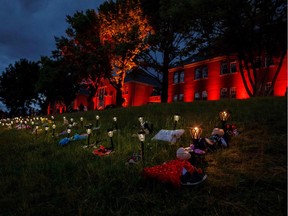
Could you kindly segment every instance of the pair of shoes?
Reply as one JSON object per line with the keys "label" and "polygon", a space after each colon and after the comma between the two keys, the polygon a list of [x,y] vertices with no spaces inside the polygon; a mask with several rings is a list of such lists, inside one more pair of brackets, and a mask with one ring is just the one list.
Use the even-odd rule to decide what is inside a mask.
{"label": "pair of shoes", "polygon": [[197,185],[201,183],[206,180],[207,176],[205,173],[203,173],[201,174],[195,171],[195,172],[192,173],[194,174],[186,173],[185,175],[181,176],[181,185],[185,185],[190,186]]}

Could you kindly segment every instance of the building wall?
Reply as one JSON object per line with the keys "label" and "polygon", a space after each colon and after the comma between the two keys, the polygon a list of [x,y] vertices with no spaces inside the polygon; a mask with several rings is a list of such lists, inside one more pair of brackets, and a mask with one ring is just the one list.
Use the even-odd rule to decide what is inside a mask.
{"label": "building wall", "polygon": [[[168,84],[168,102],[178,101],[191,102],[195,100],[198,92],[200,97],[199,99],[203,99],[202,94],[204,91],[207,92],[207,100],[219,100],[221,97],[221,89],[226,88],[227,90],[227,97],[232,97],[238,99],[243,99],[250,98],[244,86],[241,75],[239,71],[239,66],[237,62],[236,63],[236,58],[224,56],[189,64],[187,64],[181,67],[177,67],[169,69]],[[287,57],[286,57],[276,81],[274,89],[274,96],[284,96],[286,92],[287,86]],[[236,72],[224,74],[220,74],[222,62],[228,62],[235,63],[236,67]],[[196,68],[203,68],[205,65],[208,69],[208,76],[203,78],[195,79]],[[267,77],[267,81],[271,82],[274,74],[277,67],[275,66],[269,66],[269,72]],[[179,78],[177,83],[177,74],[180,74],[182,71],[184,74],[184,80]],[[264,74],[259,70],[257,74],[259,78]],[[237,95],[233,96],[233,90],[236,90],[236,94]]]}
{"label": "building wall", "polygon": [[[124,107],[135,106],[139,106],[144,105],[150,102],[160,102],[160,97],[158,96],[150,97],[153,91],[153,87],[149,85],[143,83],[135,82],[129,82],[124,84],[123,89],[123,97],[125,101],[123,104]],[[116,91],[112,85],[105,81],[103,81],[102,85],[99,87],[95,96],[92,100],[93,102],[93,108],[91,109],[97,110],[101,110],[110,105],[116,105]],[[76,109],[81,103],[88,108],[88,96],[84,95],[78,94],[74,101],[74,109]]]}
{"label": "building wall", "polygon": [[131,82],[124,84],[124,88],[126,91],[124,89],[124,94],[125,104],[124,106],[139,106],[147,104],[149,101],[149,99],[153,91],[153,87],[152,86],[137,82]]}

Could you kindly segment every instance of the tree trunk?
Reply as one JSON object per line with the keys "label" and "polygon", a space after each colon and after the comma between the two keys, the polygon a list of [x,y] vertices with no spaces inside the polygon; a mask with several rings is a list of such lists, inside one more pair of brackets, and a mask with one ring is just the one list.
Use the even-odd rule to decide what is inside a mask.
{"label": "tree trunk", "polygon": [[122,105],[124,101],[124,99],[122,95],[122,88],[118,87],[116,89],[116,106],[118,107],[122,107]]}
{"label": "tree trunk", "polygon": [[164,58],[162,72],[163,73],[162,84],[161,101],[163,103],[167,103],[168,99],[168,76],[169,60],[169,56],[167,51],[164,51]]}
{"label": "tree trunk", "polygon": [[240,57],[238,57],[239,63],[239,69],[243,83],[246,91],[251,98],[253,95],[250,89],[249,88],[248,83],[247,85],[247,80],[245,78],[244,73],[244,69],[242,63],[244,60]]}
{"label": "tree trunk", "polygon": [[270,90],[269,90],[268,94],[269,96],[272,92],[274,88],[276,80],[278,76],[280,71],[285,57],[287,53],[285,52],[287,52],[286,49],[285,50],[284,49],[280,58],[280,62],[279,63],[276,71],[274,76],[273,77]]}

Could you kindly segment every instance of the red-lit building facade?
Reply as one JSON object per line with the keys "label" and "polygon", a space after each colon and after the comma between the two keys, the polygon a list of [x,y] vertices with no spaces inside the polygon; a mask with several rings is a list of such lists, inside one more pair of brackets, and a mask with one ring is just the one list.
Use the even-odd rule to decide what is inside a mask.
{"label": "red-lit building facade", "polygon": [[[123,107],[135,106],[139,106],[150,103],[156,103],[160,102],[160,90],[161,86],[159,82],[153,77],[143,71],[139,72],[135,73],[126,75],[125,82],[123,88],[123,96],[124,100]],[[73,103],[73,109],[77,110],[81,104],[89,110],[100,110],[105,108],[116,104],[116,91],[112,85],[107,80],[103,80],[100,84],[94,97],[90,101],[88,92],[84,90],[80,91]]]}
{"label": "red-lit building facade", "polygon": [[[239,65],[235,58],[228,56],[215,57],[217,58],[208,59],[186,64],[182,66],[169,69],[168,98],[168,102],[182,101],[187,102],[191,102],[197,100],[218,100],[222,98],[228,98],[245,99],[250,97],[245,89],[241,74],[239,71]],[[277,78],[273,91],[273,96],[285,96],[287,89],[287,54]],[[263,63],[268,72],[263,73],[259,70],[257,70],[257,75],[259,80],[265,79],[263,91],[267,91],[271,85],[273,77],[277,68],[277,60],[269,64],[263,59]],[[245,76],[247,76],[245,72]]]}
{"label": "red-lit building facade", "polygon": [[[247,99],[249,96],[245,89],[241,74],[239,71],[239,65],[235,58],[228,56],[223,56],[210,59],[203,60],[185,64],[184,65],[169,69],[168,84],[168,103],[179,101],[190,102],[197,100],[217,100],[224,98]],[[131,73],[126,76],[123,88],[124,107],[144,105],[150,103],[158,103],[161,101],[160,96],[160,91],[161,87],[158,81],[151,76],[143,72]],[[107,80],[103,80],[99,85],[97,92],[93,98],[89,98],[89,92],[83,88],[76,97],[73,103],[72,108],[77,111],[82,104],[87,110],[100,110],[116,104],[116,91],[112,85]],[[273,91],[273,96],[284,96],[287,92],[287,54],[276,80]],[[268,90],[271,85],[273,77],[277,68],[277,60],[269,64],[263,60],[268,73],[262,73],[257,70],[257,76],[261,81],[262,78],[266,80],[263,90]],[[60,104],[56,104],[56,109],[61,113],[67,111],[66,107]],[[48,107],[48,114],[54,112]]]}

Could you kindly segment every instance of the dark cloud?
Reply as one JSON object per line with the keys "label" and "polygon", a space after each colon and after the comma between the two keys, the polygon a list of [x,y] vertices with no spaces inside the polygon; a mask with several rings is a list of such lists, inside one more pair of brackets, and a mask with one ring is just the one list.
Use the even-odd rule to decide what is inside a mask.
{"label": "dark cloud", "polygon": [[55,37],[65,36],[65,31],[67,27],[66,16],[68,15],[72,15],[77,11],[85,11],[88,9],[96,9],[106,0],[1,0],[0,15],[0,73],[6,69],[9,64],[13,64],[22,58],[25,58],[31,61],[35,61],[39,60],[41,56],[50,56],[53,49],[55,49]]}

